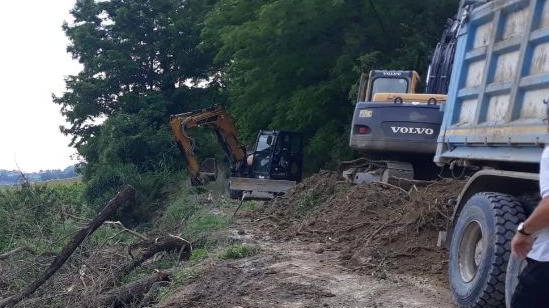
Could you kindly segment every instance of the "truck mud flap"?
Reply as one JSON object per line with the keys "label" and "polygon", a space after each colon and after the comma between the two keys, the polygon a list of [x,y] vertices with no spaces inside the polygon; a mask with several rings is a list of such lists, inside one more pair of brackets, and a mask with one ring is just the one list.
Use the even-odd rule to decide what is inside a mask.
{"label": "truck mud flap", "polygon": [[285,193],[296,185],[296,181],[281,180],[263,179],[251,178],[233,177],[229,177],[229,187],[231,190],[235,190],[255,192],[262,192],[279,194],[281,193]]}

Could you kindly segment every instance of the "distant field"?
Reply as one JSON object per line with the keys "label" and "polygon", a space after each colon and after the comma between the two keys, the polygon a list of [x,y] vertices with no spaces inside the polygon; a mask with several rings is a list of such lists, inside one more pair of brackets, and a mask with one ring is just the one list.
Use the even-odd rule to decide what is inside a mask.
{"label": "distant field", "polygon": [[[65,184],[80,183],[82,179],[81,175],[76,177],[61,179],[55,179],[43,181],[31,181],[32,184],[51,184],[55,185],[60,184]],[[10,183],[4,182],[0,182],[0,188],[3,188],[18,185],[22,183],[16,183],[8,182]]]}
{"label": "distant field", "polygon": [[39,182],[34,182],[38,184],[40,183],[55,184],[64,184],[81,183],[82,181],[82,177],[80,176],[76,177],[61,179],[57,179]]}

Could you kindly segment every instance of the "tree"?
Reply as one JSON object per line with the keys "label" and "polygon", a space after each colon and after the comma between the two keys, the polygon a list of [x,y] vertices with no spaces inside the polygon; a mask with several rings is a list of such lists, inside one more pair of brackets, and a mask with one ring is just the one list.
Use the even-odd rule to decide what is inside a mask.
{"label": "tree", "polygon": [[354,92],[350,90],[362,72],[372,69],[415,69],[425,73],[430,53],[442,32],[445,20],[455,14],[457,2],[448,0],[429,0],[425,1],[325,0],[220,0],[207,17],[203,36],[206,42],[217,51],[215,60],[222,73],[222,79],[227,88],[230,106],[241,132],[250,141],[258,129],[271,128],[304,131],[307,137],[306,158],[308,170],[313,171],[321,167],[334,166],[338,160],[350,154],[347,145],[348,135],[353,107]]}
{"label": "tree", "polygon": [[174,145],[168,123],[169,115],[223,100],[215,81],[198,88],[197,83],[209,79],[212,74],[209,70],[213,52],[199,46],[204,17],[215,1],[209,0],[116,0],[108,1],[78,0],[71,12],[75,22],[63,24],[63,28],[71,43],[67,50],[84,66],[80,74],[66,78],[67,91],[59,96],[54,96],[54,102],[58,104],[69,125],[61,128],[62,132],[72,136],[72,144],[85,161],[83,168],[84,179],[88,182],[87,197],[99,205],[122,184],[130,182],[138,188],[149,188],[148,192],[168,178],[165,173],[181,166],[181,157]]}

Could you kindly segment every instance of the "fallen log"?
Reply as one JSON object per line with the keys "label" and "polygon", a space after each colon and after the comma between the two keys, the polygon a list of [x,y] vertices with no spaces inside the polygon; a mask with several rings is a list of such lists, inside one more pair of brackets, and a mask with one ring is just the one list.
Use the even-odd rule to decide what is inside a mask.
{"label": "fallen log", "polygon": [[146,240],[133,244],[128,247],[128,254],[131,256],[132,260],[123,266],[120,270],[115,273],[110,275],[105,282],[100,290],[100,294],[111,288],[124,276],[128,274],[133,270],[160,252],[179,252],[179,261],[189,259],[191,255],[192,249],[190,242],[180,237],[172,235],[168,235],[160,237]]}
{"label": "fallen log", "polygon": [[170,281],[171,277],[173,274],[174,270],[169,270],[167,271],[160,271],[153,274],[140,280],[133,282],[127,284],[112,290],[102,295],[100,295],[94,300],[87,300],[82,303],[80,307],[84,308],[89,307],[124,307],[128,304],[145,295],[151,288],[154,284],[163,281]]}
{"label": "fallen log", "polygon": [[0,308],[13,306],[25,298],[32,294],[54,274],[66,261],[87,236],[91,235],[106,220],[117,210],[119,206],[129,201],[134,201],[135,189],[130,186],[126,186],[122,191],[117,194],[114,198],[110,200],[100,213],[85,227],[78,231],[71,240],[56,257],[48,268],[34,281],[17,294],[11,296],[7,298],[0,300]]}

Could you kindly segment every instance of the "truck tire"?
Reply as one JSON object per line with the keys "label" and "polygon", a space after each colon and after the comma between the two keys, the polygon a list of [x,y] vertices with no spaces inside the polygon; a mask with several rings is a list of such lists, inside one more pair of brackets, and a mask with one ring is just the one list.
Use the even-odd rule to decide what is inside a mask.
{"label": "truck tire", "polygon": [[511,308],[510,305],[513,294],[518,283],[518,277],[524,268],[527,264],[526,259],[520,260],[512,255],[511,255],[508,262],[506,273],[505,283],[505,287],[506,307]]}
{"label": "truck tire", "polygon": [[482,192],[474,195],[468,200],[460,213],[453,232],[449,253],[450,257],[449,264],[449,279],[454,299],[460,307],[472,308],[505,307],[505,274],[510,252],[510,243],[519,222],[524,219],[524,211],[520,202],[510,195],[490,192]]}

